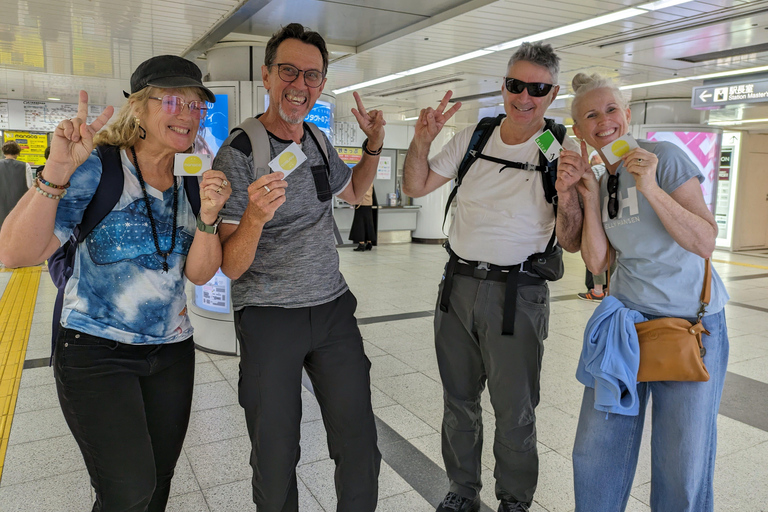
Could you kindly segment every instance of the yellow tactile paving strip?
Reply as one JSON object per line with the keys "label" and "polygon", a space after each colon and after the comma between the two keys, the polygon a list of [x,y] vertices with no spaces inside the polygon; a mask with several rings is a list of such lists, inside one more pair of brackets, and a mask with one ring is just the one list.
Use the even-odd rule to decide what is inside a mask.
{"label": "yellow tactile paving strip", "polygon": [[0,301],[0,479],[2,475],[2,471],[10,434],[13,415],[17,398],[39,285],[41,272],[41,266],[14,270]]}
{"label": "yellow tactile paving strip", "polygon": [[763,269],[768,270],[768,266],[765,266],[745,263],[735,262],[726,260],[712,259],[712,262],[719,263],[724,263],[732,265],[741,266],[752,268]]}

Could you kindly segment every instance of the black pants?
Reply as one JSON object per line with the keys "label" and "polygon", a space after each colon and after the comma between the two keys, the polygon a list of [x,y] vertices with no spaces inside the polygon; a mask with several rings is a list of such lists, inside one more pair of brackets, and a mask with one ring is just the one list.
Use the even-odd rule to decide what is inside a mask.
{"label": "black pants", "polygon": [[364,353],[362,340],[354,314],[357,303],[350,291],[335,300],[319,306],[299,308],[247,307],[235,313],[235,323],[241,346],[239,401],[244,410],[252,447],[250,464],[253,468],[253,498],[259,512],[297,512],[298,504],[296,466],[300,458],[301,385],[302,367],[306,370],[312,382],[326,429],[330,456],[336,463],[335,482],[339,512],[373,512],[377,504],[378,487],[377,483],[381,458],[371,404],[369,369],[371,364]]}
{"label": "black pants", "polygon": [[181,451],[189,420],[194,381],[194,345],[191,338],[182,342],[163,345],[133,345],[120,343],[60,327],[54,358],[54,370],[59,400],[66,420],[82,452],[97,497],[92,512],[159,512],[165,510],[175,466]]}
{"label": "black pants", "polygon": [[372,242],[372,245],[377,245],[377,234],[373,210],[372,206],[358,206],[355,210],[349,236],[349,240],[360,243]]}

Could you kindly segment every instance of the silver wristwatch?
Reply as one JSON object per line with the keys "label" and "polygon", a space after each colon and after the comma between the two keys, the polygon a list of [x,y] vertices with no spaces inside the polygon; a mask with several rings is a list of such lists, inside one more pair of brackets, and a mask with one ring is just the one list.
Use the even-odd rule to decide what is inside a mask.
{"label": "silver wristwatch", "polygon": [[199,214],[196,219],[196,223],[197,229],[203,232],[211,234],[217,234],[219,225],[221,223],[222,219],[219,215],[212,225],[209,225],[203,222]]}

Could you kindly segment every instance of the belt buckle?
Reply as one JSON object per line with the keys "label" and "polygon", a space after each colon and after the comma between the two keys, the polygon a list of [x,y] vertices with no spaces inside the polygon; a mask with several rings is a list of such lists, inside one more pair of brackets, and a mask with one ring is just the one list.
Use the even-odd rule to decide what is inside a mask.
{"label": "belt buckle", "polygon": [[479,279],[486,279],[488,272],[491,268],[487,262],[479,262],[477,266],[473,270],[473,277]]}

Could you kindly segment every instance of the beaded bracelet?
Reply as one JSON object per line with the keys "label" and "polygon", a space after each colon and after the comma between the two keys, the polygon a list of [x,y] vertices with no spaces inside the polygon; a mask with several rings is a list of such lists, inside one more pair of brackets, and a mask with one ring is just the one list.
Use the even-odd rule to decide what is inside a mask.
{"label": "beaded bracelet", "polygon": [[383,149],[383,143],[382,145],[377,151],[373,151],[369,150],[367,145],[368,141],[367,137],[363,142],[362,147],[363,151],[367,154],[372,156],[376,156],[380,155]]}
{"label": "beaded bracelet", "polygon": [[47,192],[40,188],[40,182],[36,179],[34,184],[36,191],[42,195],[51,199],[58,200],[62,199],[67,193],[67,190],[65,189],[58,195],[51,194]]}
{"label": "beaded bracelet", "polygon": [[37,171],[36,177],[39,182],[48,187],[56,189],[66,189],[70,187],[70,182],[68,182],[64,185],[59,185],[49,182],[43,178],[42,173],[42,169]]}

